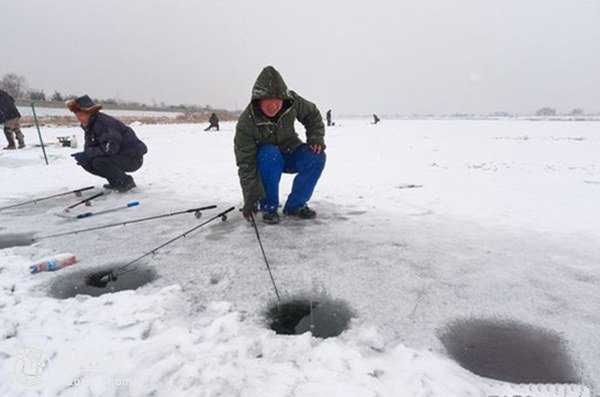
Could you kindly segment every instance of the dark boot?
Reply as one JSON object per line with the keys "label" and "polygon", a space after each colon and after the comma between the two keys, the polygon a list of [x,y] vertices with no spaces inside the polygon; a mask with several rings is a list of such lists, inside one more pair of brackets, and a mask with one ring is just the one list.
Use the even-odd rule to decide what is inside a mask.
{"label": "dark boot", "polygon": [[21,149],[26,147],[26,145],[24,141],[24,136],[19,127],[15,130],[15,134],[18,142],[18,148]]}
{"label": "dark boot", "polygon": [[131,176],[124,173],[134,171],[140,168],[142,163],[142,158],[132,158],[118,155],[114,156],[102,156],[96,157],[86,163],[84,154],[78,162],[89,172],[95,175],[105,178],[109,183],[104,187],[109,189],[113,186],[113,190],[125,192],[130,190],[136,186]]}
{"label": "dark boot", "polygon": [[276,212],[264,212],[262,218],[264,223],[269,224],[277,224],[281,221],[280,220],[279,214],[275,211]]}
{"label": "dark boot", "polygon": [[115,186],[115,190],[116,190],[120,193],[125,193],[136,187],[136,185],[132,177],[128,175],[128,178],[122,183]]}
{"label": "dark boot", "polygon": [[8,143],[8,145],[2,149],[6,150],[12,150],[16,149],[14,138],[12,133],[13,132],[6,129],[4,131],[6,139]]}
{"label": "dark boot", "polygon": [[285,215],[297,217],[301,219],[312,219],[316,218],[317,215],[316,211],[313,210],[306,205],[303,206],[293,211],[287,211]]}

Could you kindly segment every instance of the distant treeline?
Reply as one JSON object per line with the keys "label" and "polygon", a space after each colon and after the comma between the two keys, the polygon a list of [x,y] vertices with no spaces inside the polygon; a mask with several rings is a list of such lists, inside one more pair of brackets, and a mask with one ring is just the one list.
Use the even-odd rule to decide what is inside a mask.
{"label": "distant treeline", "polygon": [[[7,92],[16,99],[18,105],[28,105],[31,101],[42,102],[44,107],[64,107],[64,101],[77,97],[76,95],[63,93],[56,91],[48,97],[43,90],[29,89],[25,77],[12,73],[6,73],[0,81],[0,88]],[[208,105],[203,106],[197,105],[172,105],[163,103],[150,105],[133,101],[126,101],[110,98],[106,99],[94,98],[95,102],[102,104],[106,109],[160,111],[179,112],[187,114],[208,114],[215,112],[221,117],[227,118],[239,115],[239,111],[230,111],[222,109],[215,109]],[[525,116],[503,111],[499,111],[489,114],[480,114],[458,113],[441,115],[437,114],[390,115],[384,118],[433,118],[437,117],[466,118],[494,117],[505,118],[516,118]],[[543,106],[533,114],[538,117],[572,116],[577,117],[590,116],[595,114],[586,114],[582,108],[577,108],[561,113],[551,106]]]}
{"label": "distant treeline", "polygon": [[[28,105],[33,101],[40,103],[45,107],[61,108],[65,106],[65,101],[75,98],[79,95],[68,94],[57,91],[48,96],[43,90],[33,89],[29,88],[25,77],[12,73],[6,73],[0,81],[0,89],[4,90],[16,99],[18,105]],[[172,105],[163,103],[150,105],[133,101],[126,101],[110,98],[93,98],[95,102],[101,104],[108,109],[154,111],[163,111],[187,113],[213,113],[233,115],[240,113],[235,111],[230,111],[222,109],[215,109],[208,105],[203,106],[197,105]]]}

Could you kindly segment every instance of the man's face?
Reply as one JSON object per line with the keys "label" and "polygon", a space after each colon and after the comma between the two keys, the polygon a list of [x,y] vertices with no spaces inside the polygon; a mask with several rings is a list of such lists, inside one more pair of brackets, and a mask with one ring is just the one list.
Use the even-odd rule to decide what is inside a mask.
{"label": "man's face", "polygon": [[76,111],[75,114],[76,118],[77,118],[81,125],[85,126],[89,123],[90,115],[87,113],[80,111]]}
{"label": "man's face", "polygon": [[261,99],[259,103],[260,108],[263,113],[268,117],[275,117],[282,108],[283,104],[283,100],[278,98],[267,98],[265,99]]}

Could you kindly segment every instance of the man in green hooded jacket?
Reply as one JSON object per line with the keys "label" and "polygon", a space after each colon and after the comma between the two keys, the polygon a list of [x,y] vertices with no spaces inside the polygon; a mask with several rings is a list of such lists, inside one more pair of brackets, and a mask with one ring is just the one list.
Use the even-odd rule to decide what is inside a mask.
{"label": "man in green hooded jacket", "polygon": [[[296,174],[291,192],[284,207],[284,214],[304,219],[316,218],[316,212],[307,206],[326,161],[324,137],[324,127],[321,115],[316,106],[293,91],[289,91],[283,79],[277,70],[271,66],[267,66],[260,72],[252,91],[252,100],[238,120],[234,142],[234,146],[239,176],[244,198],[243,216],[249,220],[258,210],[259,203],[265,223],[274,224],[279,223],[279,183],[283,172]],[[303,124],[306,130],[307,143],[303,143],[294,129],[295,119]]]}

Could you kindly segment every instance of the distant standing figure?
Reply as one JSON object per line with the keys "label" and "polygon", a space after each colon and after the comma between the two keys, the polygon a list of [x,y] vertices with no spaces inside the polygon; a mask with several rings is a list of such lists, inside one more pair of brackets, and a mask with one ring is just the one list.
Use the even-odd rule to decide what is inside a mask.
{"label": "distant standing figure", "polygon": [[17,148],[15,144],[15,135],[18,142],[18,148],[20,149],[25,147],[24,136],[20,128],[20,120],[21,116],[15,104],[14,98],[4,91],[0,89],[0,123],[4,125],[4,133],[8,143],[4,150],[13,150]]}
{"label": "distant standing figure", "polygon": [[336,124],[332,122],[332,110],[330,109],[326,112],[326,116],[327,126],[332,126]]}
{"label": "distant standing figure", "polygon": [[209,121],[210,125],[203,131],[209,131],[213,128],[216,128],[217,131],[219,131],[219,121],[218,116],[214,113],[212,113],[209,119]]}
{"label": "distant standing figure", "polygon": [[72,155],[80,166],[90,173],[107,179],[109,183],[104,185],[104,188],[124,193],[137,186],[132,177],[125,173],[137,171],[143,165],[143,155],[147,153],[147,147],[136,135],[132,129],[120,121],[106,114],[99,112],[102,106],[94,103],[88,95],[83,96],[66,102],[67,108],[73,112],[79,121],[85,133],[84,151]]}
{"label": "distant standing figure", "polygon": [[373,114],[374,121],[373,124],[376,124],[380,122],[380,121],[379,117],[375,114]]}

